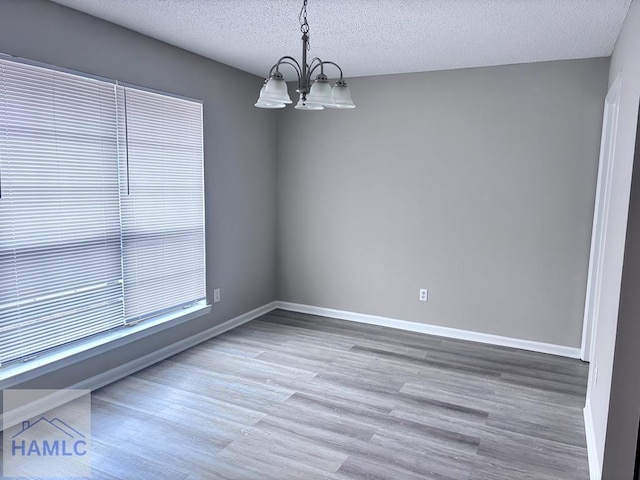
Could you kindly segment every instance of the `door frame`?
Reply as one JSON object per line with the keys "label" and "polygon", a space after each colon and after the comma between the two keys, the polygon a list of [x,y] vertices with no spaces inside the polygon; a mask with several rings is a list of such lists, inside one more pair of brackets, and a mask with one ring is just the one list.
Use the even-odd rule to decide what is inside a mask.
{"label": "door frame", "polygon": [[602,271],[604,255],[606,244],[606,236],[609,213],[615,153],[615,145],[617,133],[621,86],[620,73],[611,85],[605,100],[596,190],[587,281],[585,300],[581,349],[581,360],[590,362],[594,349],[602,284]]}

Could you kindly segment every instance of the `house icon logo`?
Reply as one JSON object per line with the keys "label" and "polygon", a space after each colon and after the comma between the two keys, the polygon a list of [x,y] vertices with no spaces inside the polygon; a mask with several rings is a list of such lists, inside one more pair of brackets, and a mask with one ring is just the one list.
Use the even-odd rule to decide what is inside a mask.
{"label": "house icon logo", "polygon": [[5,389],[2,394],[3,403],[2,412],[2,457],[0,478],[52,478],[91,477],[91,394],[90,390],[72,389],[49,390]]}
{"label": "house icon logo", "polygon": [[12,437],[10,455],[26,457],[58,457],[83,456],[87,454],[87,442],[84,435],[57,417],[50,420],[44,417],[34,422],[22,421],[22,429]]}

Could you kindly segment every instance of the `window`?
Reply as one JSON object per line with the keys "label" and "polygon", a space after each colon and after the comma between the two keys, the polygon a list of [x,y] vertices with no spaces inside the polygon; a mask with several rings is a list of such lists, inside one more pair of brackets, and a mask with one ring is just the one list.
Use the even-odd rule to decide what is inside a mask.
{"label": "window", "polygon": [[205,300],[203,194],[202,105],[197,102],[123,86],[110,82],[0,59],[0,365],[29,358],[41,352],[118,327]]}
{"label": "window", "polygon": [[124,181],[121,190],[123,264],[124,274],[124,305],[127,322],[169,310],[182,305],[193,303],[194,286],[200,285],[199,298],[204,298],[204,281],[205,271],[203,243],[202,131],[201,104],[138,90],[126,89],[125,94],[128,154],[122,157],[128,160],[128,168],[122,168],[127,174],[126,187]]}

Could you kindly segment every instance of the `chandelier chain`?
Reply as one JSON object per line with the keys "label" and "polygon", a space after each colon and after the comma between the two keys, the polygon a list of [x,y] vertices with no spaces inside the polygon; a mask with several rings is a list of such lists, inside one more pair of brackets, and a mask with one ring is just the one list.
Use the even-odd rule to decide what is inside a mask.
{"label": "chandelier chain", "polygon": [[[301,32],[308,37],[309,31],[309,25],[307,19],[307,1],[309,0],[304,0],[299,16],[301,27]],[[310,45],[311,44],[307,43],[307,50],[310,50]]]}

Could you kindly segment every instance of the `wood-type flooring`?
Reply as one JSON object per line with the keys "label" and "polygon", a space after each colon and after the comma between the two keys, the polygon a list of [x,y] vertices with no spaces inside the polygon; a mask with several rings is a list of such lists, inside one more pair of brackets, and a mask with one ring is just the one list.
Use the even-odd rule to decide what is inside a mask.
{"label": "wood-type flooring", "polygon": [[176,480],[215,479],[238,480],[271,479],[436,480],[585,480],[589,478],[582,409],[585,401],[587,365],[578,360],[277,310],[92,393],[92,479]]}

